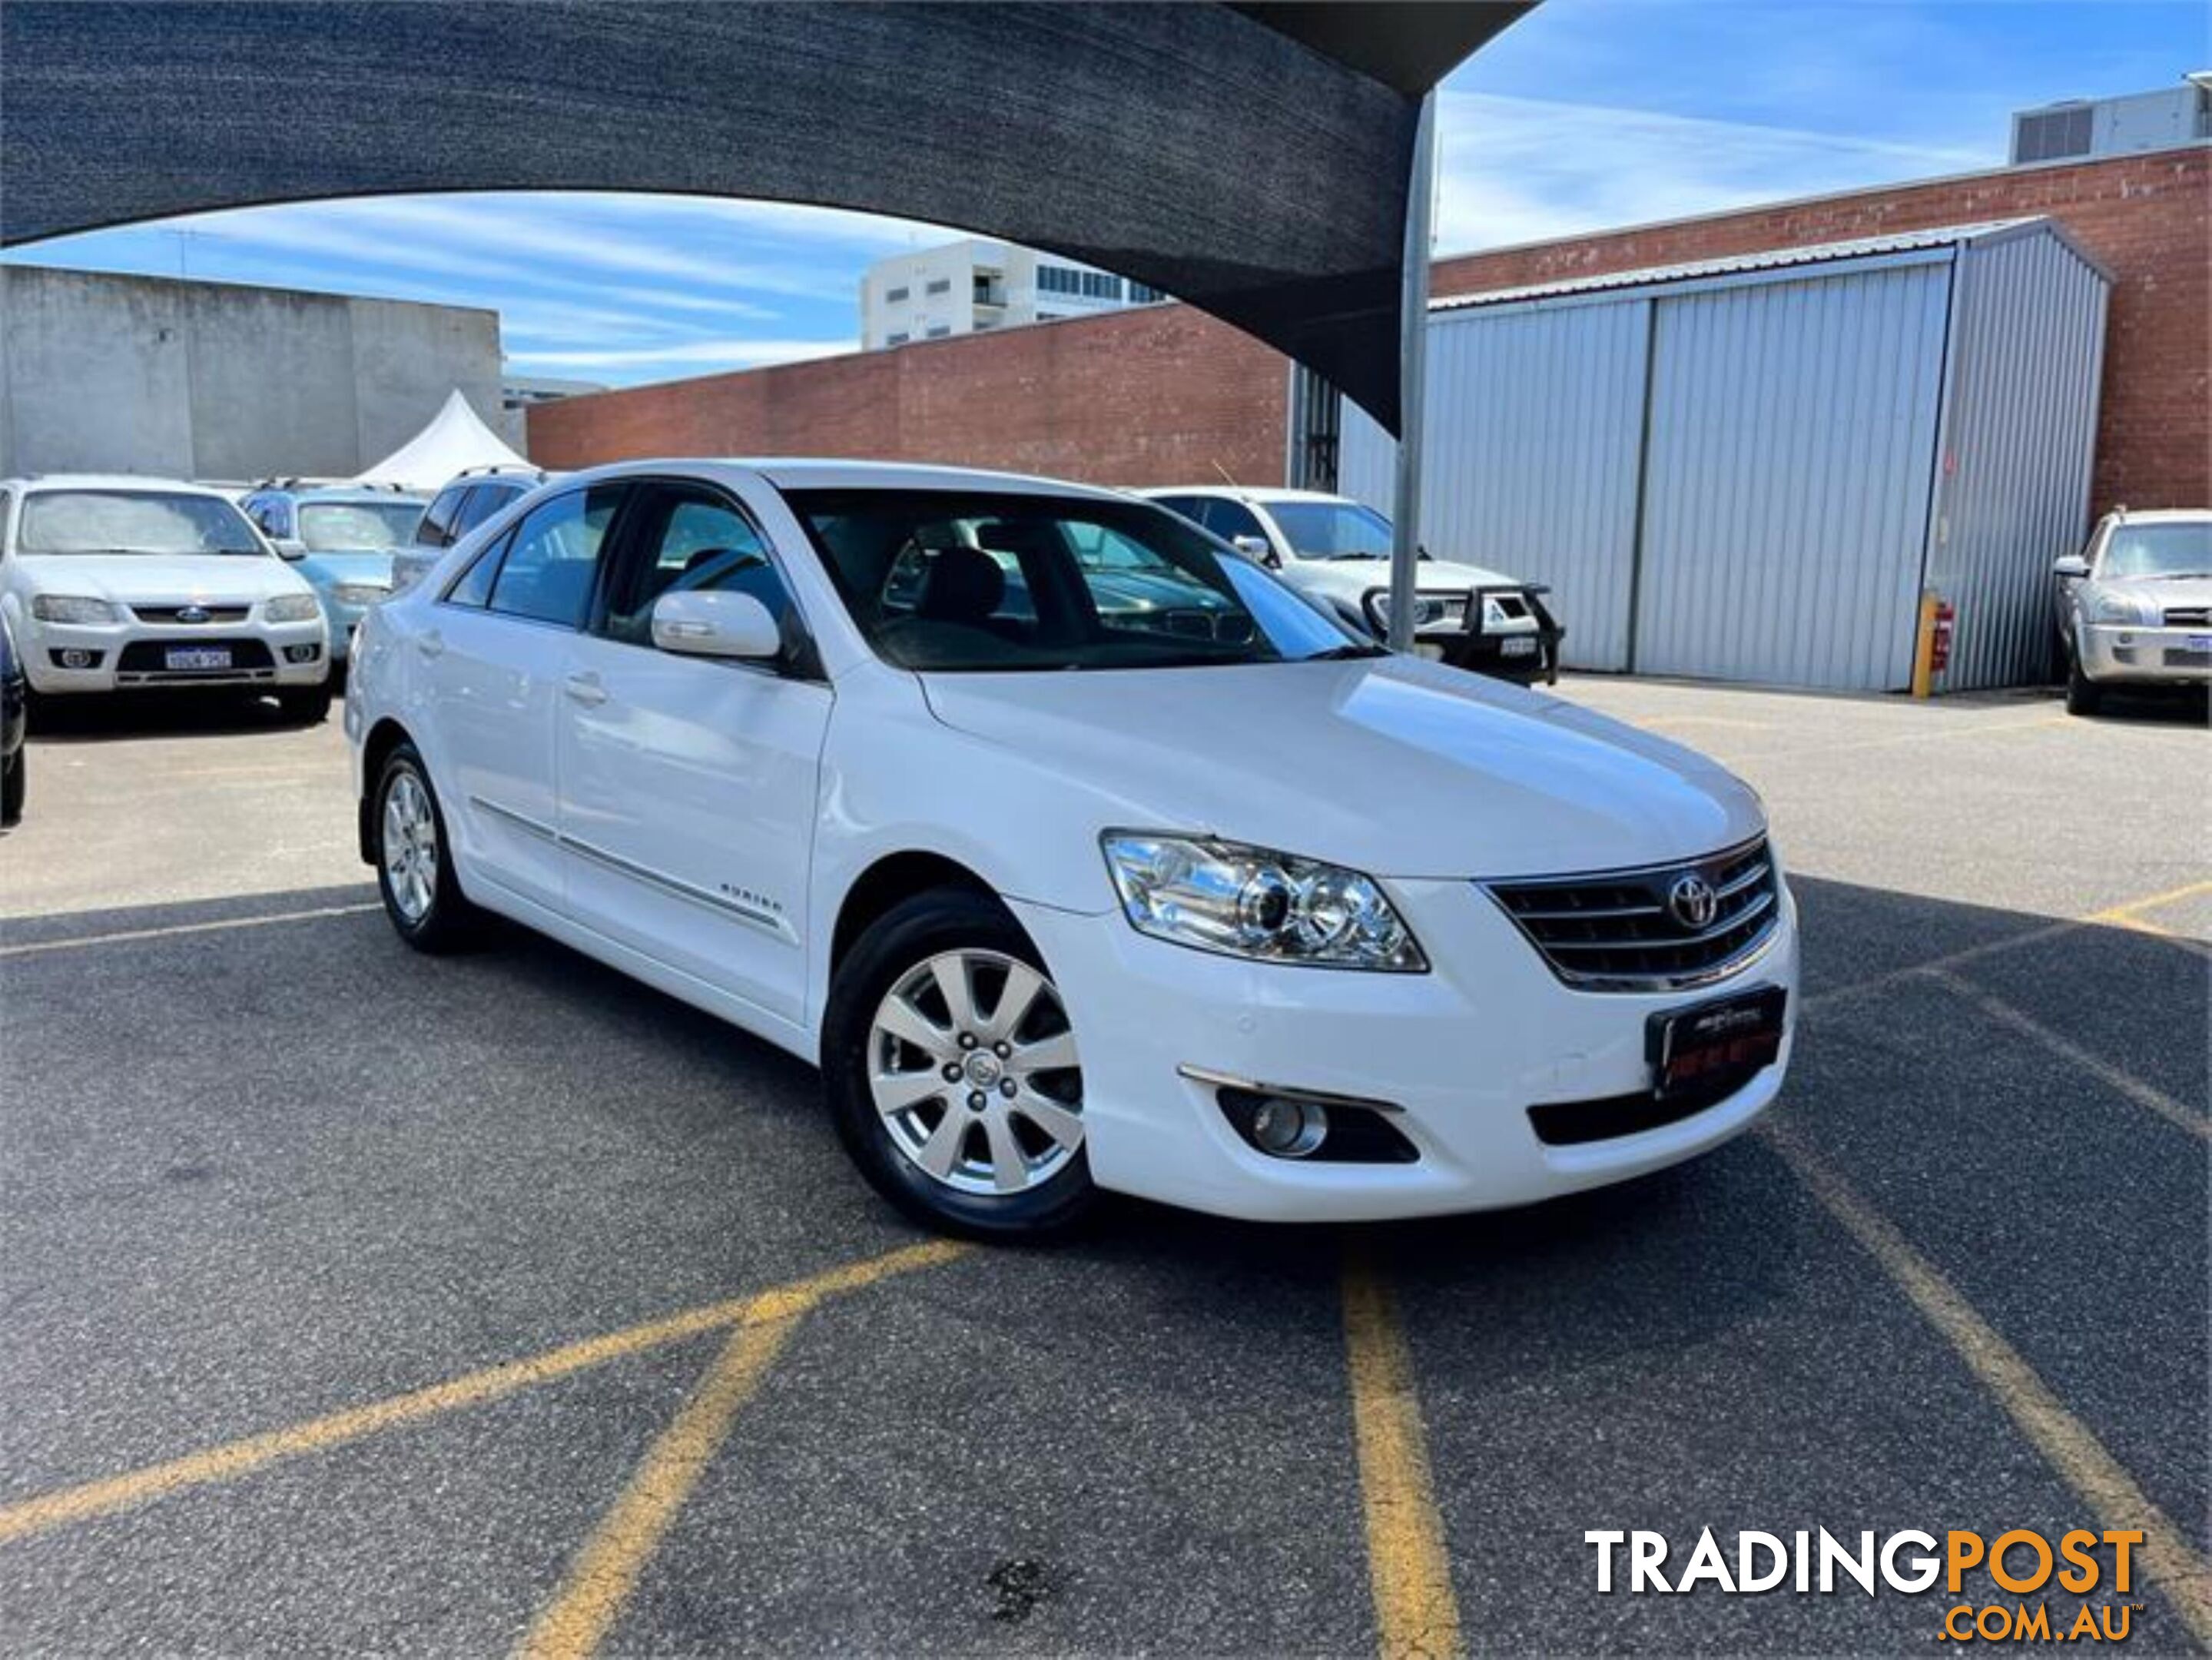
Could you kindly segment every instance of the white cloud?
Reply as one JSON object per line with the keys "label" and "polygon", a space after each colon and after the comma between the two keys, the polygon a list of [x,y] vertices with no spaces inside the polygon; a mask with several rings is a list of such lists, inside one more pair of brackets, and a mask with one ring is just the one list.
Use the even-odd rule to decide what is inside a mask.
{"label": "white cloud", "polygon": [[1748,204],[1991,165],[2002,157],[1967,149],[1850,137],[1780,126],[1691,118],[1632,108],[1448,90],[1440,98],[1437,246],[1441,252],[1460,252],[1723,210]]}
{"label": "white cloud", "polygon": [[526,350],[511,350],[508,358],[518,364],[580,369],[614,370],[678,367],[705,371],[747,368],[844,355],[859,350],[856,339],[770,339],[722,338],[690,340],[650,347]]}

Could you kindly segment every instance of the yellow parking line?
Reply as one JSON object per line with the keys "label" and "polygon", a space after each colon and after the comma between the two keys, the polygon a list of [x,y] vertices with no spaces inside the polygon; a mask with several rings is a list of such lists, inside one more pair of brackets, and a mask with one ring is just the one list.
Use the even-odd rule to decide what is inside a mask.
{"label": "yellow parking line", "polygon": [[941,1264],[961,1254],[964,1246],[933,1240],[835,1269],[764,1292],[722,1301],[485,1369],[423,1389],[242,1439],[134,1471],[0,1506],[0,1543],[131,1507],[185,1488],[232,1480],[283,1459],[317,1452],[383,1431],[482,1402],[726,1326],[760,1324],[787,1318],[824,1298],[868,1285],[890,1275]]}
{"label": "yellow parking line", "polygon": [[1890,970],[1861,981],[1805,997],[1802,1007],[1816,1009],[1891,988],[1915,977],[1934,975],[1994,954],[2053,939],[2088,927],[2112,927],[2131,929],[2201,952],[2205,949],[2198,940],[2175,934],[2141,918],[2139,913],[2212,891],[2212,882],[2201,882],[2137,898],[2075,918],[2056,921],[2038,927],[1970,946],[1936,958]]}
{"label": "yellow parking line", "polygon": [[2081,918],[2085,924],[2124,923],[2138,920],[2140,912],[2157,909],[2187,899],[2212,893],[2212,880],[2204,880],[2119,903]]}
{"label": "yellow parking line", "polygon": [[2212,1138],[2212,1118],[2150,1085],[2112,1065],[2045,1026],[2016,1007],[1947,970],[1927,970],[1927,976],[1996,1021],[2094,1076],[2136,1104],[2200,1138]]}
{"label": "yellow parking line", "polygon": [[728,1435],[738,1411],[752,1397],[804,1315],[802,1308],[757,1323],[741,1325],[680,1413],[653,1444],[613,1505],[576,1557],[553,1601],[540,1613],[516,1651],[528,1660],[584,1660],[596,1651],[634,1590],[641,1572]]}
{"label": "yellow parking line", "polygon": [[1381,1660],[1444,1660],[1464,1651],[1441,1517],[1436,1505],[1411,1359],[1389,1292],[1364,1257],[1353,1256],[1344,1268],[1342,1298],[1370,1580]]}
{"label": "yellow parking line", "polygon": [[136,942],[164,938],[356,915],[381,909],[375,901],[351,904],[317,908],[242,918],[229,919],[0,946],[0,958],[20,957],[84,947]]}
{"label": "yellow parking line", "polygon": [[1984,1384],[2027,1440],[2107,1529],[2142,1529],[2142,1541],[2135,1556],[2145,1579],[2160,1587],[2199,1643],[2212,1647],[2212,1570],[2112,1455],[2030,1366],[1895,1227],[1853,1191],[1834,1171],[1790,1132],[1770,1120],[1763,1133],[1830,1215],[1854,1237]]}

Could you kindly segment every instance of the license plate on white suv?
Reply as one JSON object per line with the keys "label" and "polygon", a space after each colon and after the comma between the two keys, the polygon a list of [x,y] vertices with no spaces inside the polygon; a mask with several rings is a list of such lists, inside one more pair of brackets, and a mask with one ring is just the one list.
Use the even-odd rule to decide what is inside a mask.
{"label": "license plate on white suv", "polygon": [[1500,643],[1500,654],[1502,657],[1510,658],[1534,656],[1538,643],[1534,636],[1505,637]]}
{"label": "license plate on white suv", "polygon": [[2191,634],[2186,637],[2186,649],[2193,653],[2212,654],[2212,634]]}
{"label": "license plate on white suv", "polygon": [[172,672],[226,670],[233,666],[232,654],[228,648],[199,647],[173,647],[167,649],[164,660],[166,667]]}

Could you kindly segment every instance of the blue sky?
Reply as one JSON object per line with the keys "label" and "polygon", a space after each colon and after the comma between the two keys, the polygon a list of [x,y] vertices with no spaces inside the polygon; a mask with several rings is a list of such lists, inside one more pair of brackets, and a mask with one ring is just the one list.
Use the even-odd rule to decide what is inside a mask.
{"label": "blue sky", "polygon": [[[1441,102],[1438,248],[1451,252],[2002,163],[2012,109],[2065,97],[2148,90],[2212,64],[2212,10],[2200,0],[1549,0],[1449,78]],[[874,258],[940,236],[926,225],[792,206],[617,196],[415,197],[252,210],[69,238],[14,256],[27,261],[489,306],[501,311],[507,356],[517,370],[622,385],[785,362],[854,349],[858,275]]]}

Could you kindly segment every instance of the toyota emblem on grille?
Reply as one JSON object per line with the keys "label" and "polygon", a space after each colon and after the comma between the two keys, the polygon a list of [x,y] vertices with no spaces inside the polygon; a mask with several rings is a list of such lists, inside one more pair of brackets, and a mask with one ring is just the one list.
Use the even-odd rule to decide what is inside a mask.
{"label": "toyota emblem on grille", "polygon": [[198,605],[188,605],[179,608],[175,614],[177,621],[183,623],[204,623],[210,620],[210,614],[206,609]]}
{"label": "toyota emblem on grille", "polygon": [[1678,877],[1669,888],[1666,904],[1671,915],[1685,929],[1699,932],[1711,924],[1717,911],[1718,897],[1712,885],[1703,877],[1692,872]]}

